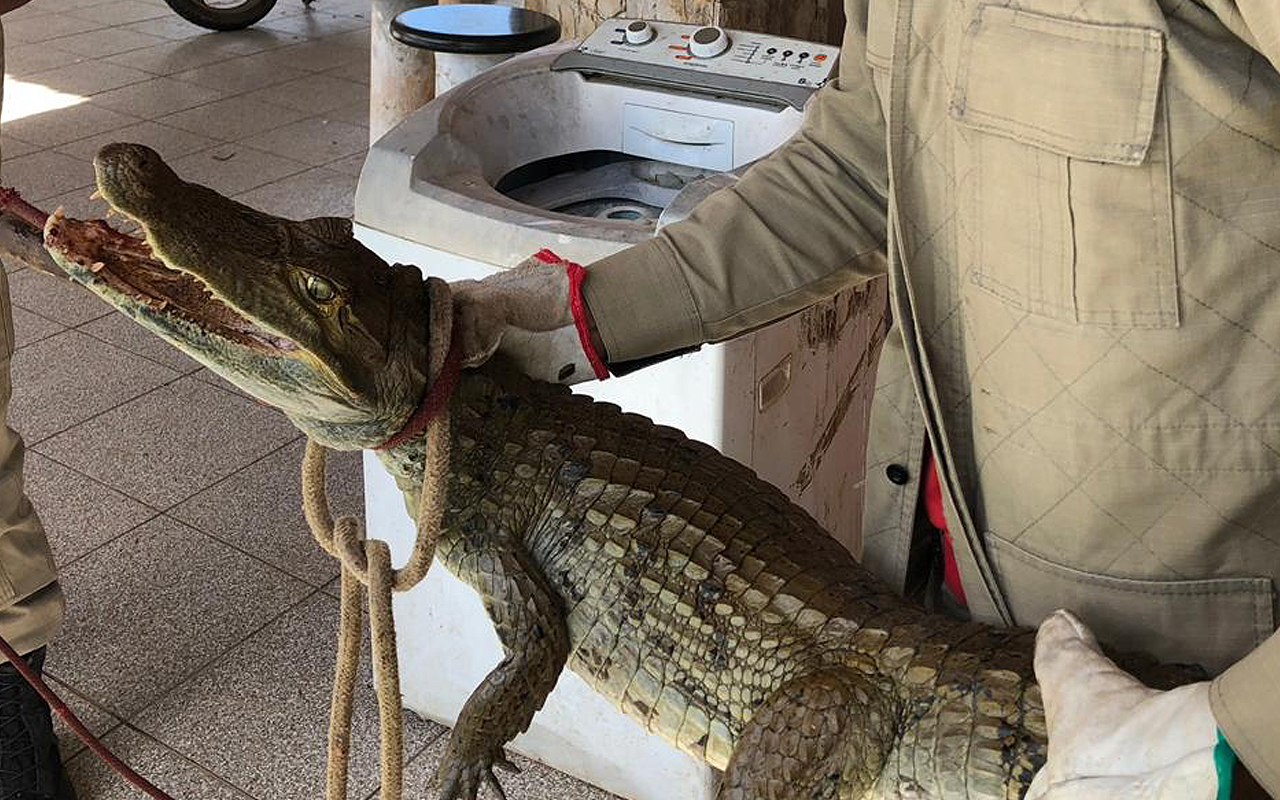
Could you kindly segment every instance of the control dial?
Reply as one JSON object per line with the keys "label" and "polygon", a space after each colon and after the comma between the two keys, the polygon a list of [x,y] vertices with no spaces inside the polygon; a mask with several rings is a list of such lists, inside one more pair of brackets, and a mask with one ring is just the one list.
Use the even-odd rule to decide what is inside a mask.
{"label": "control dial", "polygon": [[637,20],[630,23],[625,30],[625,36],[627,43],[634,45],[641,45],[646,44],[655,38],[656,33],[652,25],[645,21],[641,20]]}
{"label": "control dial", "polygon": [[718,27],[707,26],[699,29],[693,33],[689,40],[689,50],[692,55],[699,58],[713,58],[722,54],[729,49],[731,42],[724,30]]}

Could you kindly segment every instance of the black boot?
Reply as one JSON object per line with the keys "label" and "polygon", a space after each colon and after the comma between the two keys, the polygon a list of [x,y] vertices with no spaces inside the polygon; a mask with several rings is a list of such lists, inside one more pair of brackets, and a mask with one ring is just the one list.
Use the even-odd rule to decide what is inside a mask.
{"label": "black boot", "polygon": [[[51,712],[48,705],[11,664],[6,662],[0,666],[0,800],[75,800],[75,793],[64,771],[52,725]],[[46,649],[41,648],[25,657],[26,662],[38,673],[42,670]]]}

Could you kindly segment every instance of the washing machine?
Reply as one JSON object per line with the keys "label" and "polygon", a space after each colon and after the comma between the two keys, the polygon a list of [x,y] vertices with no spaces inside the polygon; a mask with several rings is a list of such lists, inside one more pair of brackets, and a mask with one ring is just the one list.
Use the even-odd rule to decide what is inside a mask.
{"label": "washing machine", "polygon": [[[371,148],[358,183],[354,219],[359,240],[388,261],[414,264],[443,279],[478,278],[512,266],[545,247],[583,265],[652,237],[660,227],[684,217],[707,195],[732,183],[742,171],[786,141],[800,126],[808,100],[833,74],[838,51],[831,46],[741,31],[637,19],[613,19],[580,43],[559,44],[510,59],[438,97],[394,128]],[[860,513],[847,477],[860,469],[863,442],[848,408],[847,382],[866,351],[859,331],[834,306],[825,324],[801,315],[748,336],[663,362],[624,377],[583,384],[574,389],[675,427],[753,467],[812,512],[839,539],[855,550]],[[566,670],[545,706],[511,748],[632,800],[712,797],[716,778],[706,764],[662,741],[593,693],[580,678]],[[470,693],[501,658],[501,648],[476,594],[440,567],[417,588],[394,598],[405,706],[450,725]],[[366,508],[369,536],[389,540],[397,563],[407,557],[415,534],[398,490],[373,453],[365,453]]]}

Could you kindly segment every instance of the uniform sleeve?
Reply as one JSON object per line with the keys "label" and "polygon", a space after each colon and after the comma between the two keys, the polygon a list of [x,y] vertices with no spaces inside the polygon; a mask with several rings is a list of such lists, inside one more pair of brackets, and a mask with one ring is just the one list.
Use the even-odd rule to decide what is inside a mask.
{"label": "uniform sleeve", "polygon": [[[1250,654],[1219,676],[1212,685],[1211,702],[1215,718],[1232,749],[1270,796],[1280,798],[1280,694],[1275,691],[1280,676],[1280,633],[1276,633]],[[1280,4],[1274,0],[1235,0],[1234,4],[1225,3],[1215,9],[1225,26],[1267,59],[1275,69],[1280,69]]]}
{"label": "uniform sleeve", "polygon": [[1215,8],[1219,17],[1227,28],[1268,59],[1274,68],[1280,71],[1280,4],[1272,0],[1235,0],[1234,4],[1225,4],[1228,8]]}
{"label": "uniform sleeve", "polygon": [[1220,729],[1234,751],[1260,785],[1274,798],[1280,798],[1280,694],[1275,690],[1280,676],[1280,633],[1276,633],[1246,657],[1228,669],[1213,682],[1210,695],[1212,711]]}
{"label": "uniform sleeve", "polygon": [[727,338],[794,313],[853,283],[885,273],[885,249],[887,178],[885,122],[865,57],[867,0],[848,0],[838,79],[817,93],[802,129],[784,146],[749,170],[740,182],[707,198],[688,219],[668,227],[652,240],[590,265],[583,294],[612,361],[628,361]]}

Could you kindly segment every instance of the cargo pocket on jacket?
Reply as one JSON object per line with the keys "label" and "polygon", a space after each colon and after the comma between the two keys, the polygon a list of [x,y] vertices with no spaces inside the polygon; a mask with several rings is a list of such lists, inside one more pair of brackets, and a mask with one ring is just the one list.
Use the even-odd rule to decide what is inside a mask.
{"label": "cargo pocket on jacket", "polygon": [[1163,33],[1146,27],[1089,23],[983,4],[965,30],[948,112],[956,124],[962,267],[977,286],[1013,306],[1036,315],[1078,324],[1161,328],[1179,325],[1167,121],[1160,89],[1164,52]]}
{"label": "cargo pocket on jacket", "polygon": [[1272,580],[1265,578],[1217,578],[1193,580],[1148,580],[1113,577],[1084,571],[1050,561],[990,533],[984,537],[1001,587],[1017,624],[1035,626],[1056,609],[1067,608],[1083,618],[1101,641],[1123,651],[1146,653],[1168,663],[1199,664],[1215,675],[1247,654],[1274,632]]}

